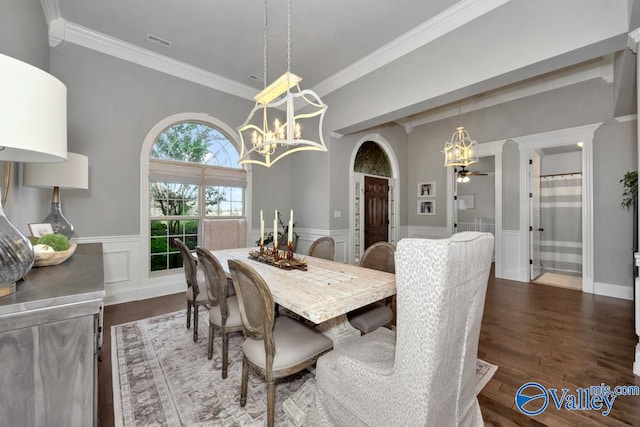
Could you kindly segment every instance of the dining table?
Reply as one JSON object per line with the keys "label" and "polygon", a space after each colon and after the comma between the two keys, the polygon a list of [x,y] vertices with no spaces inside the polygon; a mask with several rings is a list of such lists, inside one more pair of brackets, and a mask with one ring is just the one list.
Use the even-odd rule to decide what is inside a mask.
{"label": "dining table", "polygon": [[[297,254],[292,255],[305,264],[305,269],[285,269],[251,258],[250,253],[256,254],[257,248],[231,249],[215,250],[211,252],[218,260],[229,277],[228,259],[241,260],[253,267],[264,279],[272,294],[274,302],[314,324],[316,328],[332,340],[334,348],[347,341],[360,336],[360,331],[349,324],[347,313],[374,302],[385,299],[396,293],[395,274],[325,259]],[[297,426],[303,425],[315,395],[315,380],[311,379],[283,402],[283,409],[293,424]]]}
{"label": "dining table", "polygon": [[211,251],[229,276],[228,259],[245,261],[262,276],[272,293],[274,302],[296,314],[314,323],[318,329],[333,341],[334,347],[347,340],[360,335],[360,331],[350,325],[346,313],[396,294],[396,290],[394,274],[315,257],[294,254],[295,258],[306,263],[306,271],[298,269],[284,269],[250,258],[250,252],[255,252],[257,248],[238,248]]}

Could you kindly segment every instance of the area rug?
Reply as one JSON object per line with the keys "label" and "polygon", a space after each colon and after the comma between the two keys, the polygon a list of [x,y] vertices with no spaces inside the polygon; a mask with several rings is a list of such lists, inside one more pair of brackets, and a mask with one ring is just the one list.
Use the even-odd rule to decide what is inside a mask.
{"label": "area rug", "polygon": [[[232,333],[229,337],[229,362],[227,379],[221,379],[221,337],[216,332],[213,360],[207,360],[208,312],[200,310],[198,342],[193,342],[193,332],[185,328],[186,310],[124,324],[112,326],[112,349],[114,418],[116,426],[259,426],[266,425],[266,383],[250,373],[246,407],[241,408],[239,401],[242,368],[241,333]],[[282,403],[313,376],[309,371],[280,380],[276,384],[276,399],[275,424],[281,426],[294,426],[283,411]],[[477,383],[477,393],[484,387],[496,371],[497,367],[479,359],[476,371]]]}

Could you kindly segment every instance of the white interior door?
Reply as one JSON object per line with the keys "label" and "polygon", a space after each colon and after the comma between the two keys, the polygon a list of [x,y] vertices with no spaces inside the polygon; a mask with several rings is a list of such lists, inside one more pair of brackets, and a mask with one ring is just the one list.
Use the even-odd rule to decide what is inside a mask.
{"label": "white interior door", "polygon": [[539,152],[531,151],[530,162],[530,208],[530,280],[536,279],[541,273],[541,250],[540,246],[542,227],[540,217],[540,185],[541,165]]}

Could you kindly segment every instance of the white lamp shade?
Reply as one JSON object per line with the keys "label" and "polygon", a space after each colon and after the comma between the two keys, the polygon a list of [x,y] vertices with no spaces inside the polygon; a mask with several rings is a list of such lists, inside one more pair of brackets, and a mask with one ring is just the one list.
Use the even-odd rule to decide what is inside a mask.
{"label": "white lamp shade", "polygon": [[8,56],[0,54],[0,160],[26,162],[61,162],[66,159],[67,149],[67,123],[66,86],[53,76],[38,68]]}
{"label": "white lamp shade", "polygon": [[67,161],[62,163],[25,163],[23,170],[23,185],[33,187],[49,188],[58,187],[61,189],[88,189],[88,158],[84,155],[68,152],[67,155]]}

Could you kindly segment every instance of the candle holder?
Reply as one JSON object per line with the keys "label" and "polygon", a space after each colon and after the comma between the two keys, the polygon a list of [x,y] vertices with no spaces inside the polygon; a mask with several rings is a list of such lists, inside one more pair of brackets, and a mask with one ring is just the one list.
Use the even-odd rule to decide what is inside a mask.
{"label": "candle holder", "polygon": [[287,246],[287,258],[288,260],[292,260],[294,258],[293,249],[293,243],[292,241],[288,241]]}
{"label": "candle holder", "polygon": [[277,247],[269,248],[265,248],[262,244],[257,250],[253,249],[249,251],[249,258],[284,270],[294,270],[292,269],[307,271],[307,265],[305,260],[296,258],[293,252],[293,242],[288,242],[286,251],[279,251]]}

